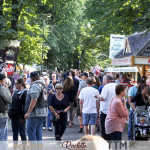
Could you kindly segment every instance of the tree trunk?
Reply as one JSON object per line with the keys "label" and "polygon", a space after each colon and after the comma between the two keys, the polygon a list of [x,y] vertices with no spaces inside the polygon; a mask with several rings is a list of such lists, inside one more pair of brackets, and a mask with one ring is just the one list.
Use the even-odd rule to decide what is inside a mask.
{"label": "tree trunk", "polygon": [[2,9],[3,5],[3,0],[0,0],[0,15],[3,15],[3,7]]}
{"label": "tree trunk", "polygon": [[19,1],[20,0],[12,0],[12,6],[13,6],[14,5],[19,5],[21,6],[19,8],[13,7],[15,8],[12,7],[12,11],[12,15],[14,18],[11,22],[11,28],[17,32],[18,31],[17,26],[18,21],[21,11],[23,7],[23,4],[20,4]]}
{"label": "tree trunk", "polygon": [[[3,16],[3,0],[0,0],[0,16]],[[2,24],[0,24],[0,30],[2,28]]]}

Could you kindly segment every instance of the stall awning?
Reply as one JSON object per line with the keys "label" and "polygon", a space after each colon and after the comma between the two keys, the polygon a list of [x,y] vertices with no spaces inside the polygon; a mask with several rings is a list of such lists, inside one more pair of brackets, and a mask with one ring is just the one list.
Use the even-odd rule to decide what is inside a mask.
{"label": "stall awning", "polygon": [[137,68],[138,67],[121,67],[115,68],[109,67],[111,68],[106,68],[105,67],[104,72],[139,72]]}

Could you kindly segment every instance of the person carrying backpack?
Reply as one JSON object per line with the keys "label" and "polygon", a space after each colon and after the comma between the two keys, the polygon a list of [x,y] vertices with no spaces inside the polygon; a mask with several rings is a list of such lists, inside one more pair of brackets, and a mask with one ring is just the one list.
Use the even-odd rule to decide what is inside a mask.
{"label": "person carrying backpack", "polygon": [[[12,101],[12,97],[10,91],[9,92],[8,88],[4,87],[7,85],[5,85],[6,83],[5,81],[6,77],[2,74],[0,72],[0,149],[7,149],[7,143],[3,141],[7,141],[7,128],[8,116],[7,112],[8,104],[10,104]],[[1,142],[2,140],[3,142],[3,143]]]}
{"label": "person carrying backpack", "polygon": [[31,86],[27,94],[26,102],[25,106],[25,110],[26,114],[25,114],[24,118],[27,119],[27,130],[28,140],[31,141],[42,141],[42,129],[43,123],[47,115],[47,110],[48,104],[47,106],[47,101],[46,96],[47,98],[47,93],[45,85],[43,81],[41,80],[40,79],[39,74],[36,72],[31,72],[30,76],[31,82]]}

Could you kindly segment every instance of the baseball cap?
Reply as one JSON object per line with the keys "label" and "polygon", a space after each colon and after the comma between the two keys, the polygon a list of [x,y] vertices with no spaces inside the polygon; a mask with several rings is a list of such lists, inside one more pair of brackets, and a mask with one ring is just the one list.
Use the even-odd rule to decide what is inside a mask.
{"label": "baseball cap", "polygon": [[39,77],[39,76],[38,72],[31,72],[30,75],[31,78],[38,77]]}
{"label": "baseball cap", "polygon": [[88,74],[85,72],[81,74],[81,76],[85,76],[88,77]]}

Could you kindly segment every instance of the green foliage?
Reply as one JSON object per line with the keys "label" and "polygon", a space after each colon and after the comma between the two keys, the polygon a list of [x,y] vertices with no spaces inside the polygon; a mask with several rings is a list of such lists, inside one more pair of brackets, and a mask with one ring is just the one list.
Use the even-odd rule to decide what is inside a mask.
{"label": "green foliage", "polygon": [[[136,0],[66,0],[0,0],[0,40],[6,40],[17,39],[21,41],[20,50],[18,56],[18,63],[31,64],[36,63],[41,65],[42,59],[42,50],[43,52],[44,64],[46,67],[54,69],[56,66],[60,69],[79,68],[79,61],[81,61],[80,65],[81,69],[89,68],[90,66],[99,65],[103,67],[106,67],[110,65],[110,60],[108,59],[110,34],[121,34],[128,35],[145,30],[150,30],[150,8],[149,10],[150,1]],[[51,13],[51,18],[46,17]]]}

